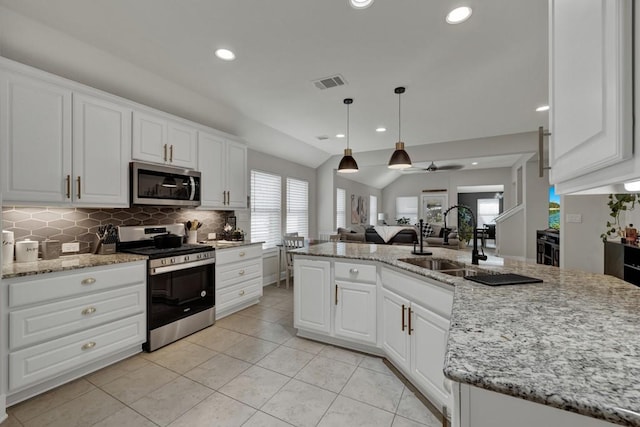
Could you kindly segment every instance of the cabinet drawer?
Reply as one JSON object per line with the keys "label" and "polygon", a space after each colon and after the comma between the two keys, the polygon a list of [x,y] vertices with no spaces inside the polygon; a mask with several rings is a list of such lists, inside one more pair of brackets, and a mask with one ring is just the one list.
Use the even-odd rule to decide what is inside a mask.
{"label": "cabinet drawer", "polygon": [[146,325],[144,313],[117,321],[61,338],[30,347],[19,351],[9,353],[9,389],[13,391],[28,385],[43,381],[123,350],[143,343],[146,338]]}
{"label": "cabinet drawer", "polygon": [[335,262],[335,279],[347,279],[353,281],[362,281],[376,283],[376,266],[374,265],[357,264],[351,263]]}
{"label": "cabinet drawer", "polygon": [[9,338],[10,350],[63,336],[119,319],[144,312],[146,307],[146,287],[143,283],[134,286],[112,290],[14,311],[9,314]]}
{"label": "cabinet drawer", "polygon": [[444,317],[450,320],[453,301],[453,286],[433,283],[427,277],[422,280],[382,267],[381,276],[383,287],[407,298],[412,302],[415,302]]}
{"label": "cabinet drawer", "polygon": [[66,272],[46,274],[35,280],[21,279],[9,280],[9,308],[73,296],[77,296],[88,293],[127,285],[146,284],[146,263],[142,261],[137,263],[106,267],[84,269],[77,273],[70,273]]}
{"label": "cabinet drawer", "polygon": [[250,281],[232,286],[219,291],[216,300],[217,309],[220,306],[232,305],[240,302],[246,299],[254,298],[262,295],[262,282],[261,278],[257,278]]}
{"label": "cabinet drawer", "polygon": [[225,288],[232,285],[262,276],[262,259],[257,260],[252,260],[241,263],[235,263],[231,265],[217,267],[216,271],[217,275],[216,287],[219,289]]}
{"label": "cabinet drawer", "polygon": [[262,258],[262,248],[260,244],[255,244],[257,245],[243,246],[237,248],[221,249],[216,249],[216,262],[217,266],[238,261],[242,261],[253,258]]}

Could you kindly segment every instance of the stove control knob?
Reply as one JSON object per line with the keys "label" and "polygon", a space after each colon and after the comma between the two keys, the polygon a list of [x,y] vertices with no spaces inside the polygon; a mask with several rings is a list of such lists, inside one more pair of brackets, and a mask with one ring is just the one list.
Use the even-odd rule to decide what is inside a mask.
{"label": "stove control knob", "polygon": [[174,264],[176,262],[175,258],[171,258],[170,260],[171,264]]}
{"label": "stove control knob", "polygon": [[161,262],[162,265],[165,265],[166,263],[166,259],[162,259]]}
{"label": "stove control knob", "polygon": [[184,261],[189,261],[189,256],[184,256]]}

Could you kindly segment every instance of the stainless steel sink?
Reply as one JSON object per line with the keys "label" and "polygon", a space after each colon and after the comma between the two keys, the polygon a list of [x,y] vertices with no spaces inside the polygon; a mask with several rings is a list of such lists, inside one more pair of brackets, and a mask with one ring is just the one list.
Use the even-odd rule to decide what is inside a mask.
{"label": "stainless steel sink", "polygon": [[403,258],[397,260],[424,268],[437,271],[446,270],[453,270],[464,269],[464,264],[458,262],[441,259],[427,258]]}

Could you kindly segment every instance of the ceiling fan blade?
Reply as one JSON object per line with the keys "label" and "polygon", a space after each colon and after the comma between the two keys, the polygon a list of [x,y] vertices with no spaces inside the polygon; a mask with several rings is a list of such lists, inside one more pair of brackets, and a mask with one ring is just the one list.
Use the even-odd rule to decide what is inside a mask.
{"label": "ceiling fan blade", "polygon": [[444,165],[446,166],[442,166],[438,167],[438,170],[458,170],[463,168],[463,165]]}

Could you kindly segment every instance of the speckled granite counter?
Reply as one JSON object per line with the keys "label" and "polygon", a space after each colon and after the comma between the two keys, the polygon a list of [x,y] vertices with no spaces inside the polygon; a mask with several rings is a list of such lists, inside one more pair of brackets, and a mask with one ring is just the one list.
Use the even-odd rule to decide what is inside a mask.
{"label": "speckled granite counter", "polygon": [[99,266],[122,263],[133,262],[147,259],[147,257],[139,255],[121,253],[117,253],[112,255],[101,255],[85,254],[61,256],[60,258],[53,260],[40,260],[36,262],[20,263],[14,263],[2,266],[2,279],[25,276],[34,275]]}
{"label": "speckled granite counter", "polygon": [[[490,287],[397,261],[398,258],[412,257],[410,247],[337,243],[329,243],[295,251],[309,255],[377,261],[455,285],[455,293],[444,369],[445,375],[453,380],[623,425],[640,426],[640,307],[640,288],[610,276],[567,270],[492,257],[480,263],[479,269],[517,273],[543,279],[545,283],[513,286]],[[459,261],[470,265],[470,253],[429,247],[435,257]]]}
{"label": "speckled granite counter", "polygon": [[198,243],[202,244],[207,245],[212,247],[217,250],[232,248],[243,246],[247,246],[261,244],[264,242],[235,241],[226,241],[212,240],[210,241],[202,241]]}

